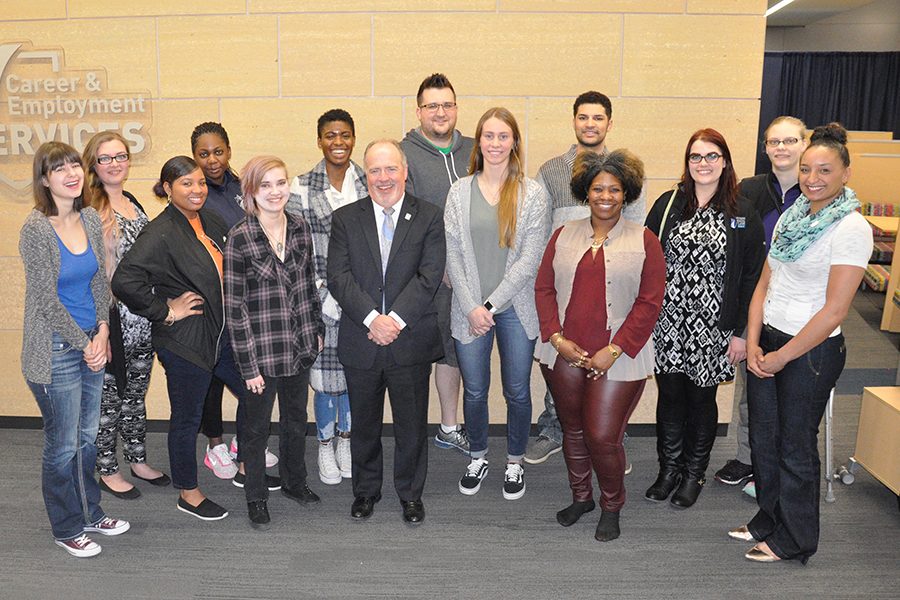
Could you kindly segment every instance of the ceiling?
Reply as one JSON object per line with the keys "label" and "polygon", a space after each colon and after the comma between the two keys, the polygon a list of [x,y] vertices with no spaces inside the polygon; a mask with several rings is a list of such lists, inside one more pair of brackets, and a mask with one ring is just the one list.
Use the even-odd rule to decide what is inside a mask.
{"label": "ceiling", "polygon": [[[872,3],[875,0],[797,0],[767,18],[767,26],[772,27],[797,26],[805,26],[820,20]],[[775,5],[780,0],[768,0],[768,7]]]}

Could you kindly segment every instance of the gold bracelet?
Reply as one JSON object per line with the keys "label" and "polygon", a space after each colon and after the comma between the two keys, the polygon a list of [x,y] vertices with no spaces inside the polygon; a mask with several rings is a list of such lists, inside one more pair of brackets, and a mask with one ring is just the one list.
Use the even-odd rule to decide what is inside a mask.
{"label": "gold bracelet", "polygon": [[[559,345],[564,338],[561,332],[557,332],[550,336],[549,341],[551,345],[555,350],[559,351]],[[554,343],[554,338],[557,338],[556,343]]]}

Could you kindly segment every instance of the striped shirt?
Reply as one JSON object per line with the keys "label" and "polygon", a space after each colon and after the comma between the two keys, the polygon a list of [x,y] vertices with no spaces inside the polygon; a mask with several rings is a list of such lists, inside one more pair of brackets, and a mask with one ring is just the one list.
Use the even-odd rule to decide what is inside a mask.
{"label": "striped shirt", "polygon": [[[580,201],[572,194],[570,186],[578,146],[574,143],[566,153],[548,160],[538,169],[537,180],[545,189],[551,204],[551,233],[567,222],[588,217],[590,213],[588,206]],[[622,216],[626,219],[635,223],[644,224],[646,201],[643,189],[637,200],[626,205],[623,209]],[[605,146],[601,155],[609,154]]]}

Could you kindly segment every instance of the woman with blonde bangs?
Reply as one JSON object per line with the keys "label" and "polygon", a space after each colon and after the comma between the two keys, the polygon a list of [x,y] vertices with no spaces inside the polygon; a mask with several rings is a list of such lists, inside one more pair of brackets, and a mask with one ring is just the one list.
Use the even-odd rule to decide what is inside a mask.
{"label": "woman with blonde bangs", "polygon": [[464,412],[470,439],[471,461],[459,483],[459,491],[467,496],[477,493],[488,470],[487,452],[488,400],[491,355],[495,331],[500,355],[503,392],[507,405],[507,460],[503,489],[504,499],[520,499],[526,490],[522,464],[531,422],[530,378],[535,341],[540,332],[533,290],[537,271],[548,237],[549,213],[544,190],[537,182],[524,176],[521,136],[514,116],[506,108],[498,107],[484,113],[478,123],[468,176],[455,182],[448,193],[445,214],[447,245],[447,274],[452,285],[451,332],[455,342],[464,387]]}
{"label": "woman with blonde bangs", "polygon": [[303,505],[318,503],[321,499],[308,487],[305,460],[305,441],[307,426],[307,392],[310,369],[322,347],[325,330],[316,283],[310,226],[300,217],[284,211],[291,192],[284,162],[272,155],[251,158],[240,173],[246,218],[231,229],[224,251],[224,279],[225,315],[237,367],[249,394],[244,407],[245,425],[241,433],[242,469],[246,470],[244,486],[251,526],[257,529],[267,529],[270,522],[267,503],[269,492],[266,482],[266,446],[275,398],[277,392],[280,420],[279,467],[283,495]]}
{"label": "woman with blonde bangs", "polygon": [[[151,326],[149,320],[130,312],[125,305],[114,298],[109,310],[110,336],[110,359],[105,372],[101,402],[100,426],[97,438],[97,466],[101,489],[119,498],[131,500],[140,496],[140,491],[124,479],[119,470],[116,453],[117,437],[122,436],[123,453],[133,476],[157,486],[167,486],[170,482],[169,477],[146,464],[146,418],[145,399],[154,358],[151,342]],[[85,147],[83,158],[86,170],[85,202],[97,211],[101,218],[106,259],[106,275],[111,280],[120,259],[131,247],[140,232],[150,221],[136,197],[123,188],[129,174],[131,155],[125,139],[118,132],[106,131],[94,135]]]}

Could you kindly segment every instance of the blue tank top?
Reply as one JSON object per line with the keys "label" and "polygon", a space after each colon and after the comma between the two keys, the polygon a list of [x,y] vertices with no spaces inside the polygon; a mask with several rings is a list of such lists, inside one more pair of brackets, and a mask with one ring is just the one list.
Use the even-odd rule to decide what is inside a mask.
{"label": "blue tank top", "polygon": [[60,253],[60,272],[57,284],[58,297],[78,325],[85,330],[92,329],[97,323],[96,307],[91,288],[91,282],[98,269],[98,264],[90,243],[85,251],[80,254],[73,254],[57,235],[57,242]]}

